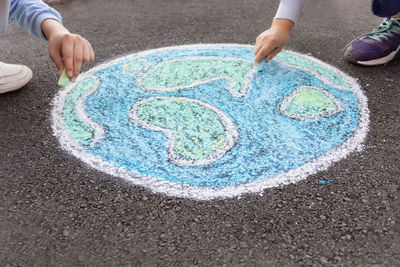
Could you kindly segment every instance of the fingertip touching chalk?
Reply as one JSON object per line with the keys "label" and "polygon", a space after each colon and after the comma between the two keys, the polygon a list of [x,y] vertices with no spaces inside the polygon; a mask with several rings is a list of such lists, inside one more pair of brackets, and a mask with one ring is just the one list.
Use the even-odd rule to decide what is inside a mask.
{"label": "fingertip touching chalk", "polygon": [[64,68],[60,77],[58,81],[58,86],[62,88],[64,88],[70,83],[70,79],[66,74],[65,68]]}
{"label": "fingertip touching chalk", "polygon": [[259,72],[263,70],[263,65],[266,64],[265,61],[265,59],[264,59],[258,63],[256,67],[256,70]]}

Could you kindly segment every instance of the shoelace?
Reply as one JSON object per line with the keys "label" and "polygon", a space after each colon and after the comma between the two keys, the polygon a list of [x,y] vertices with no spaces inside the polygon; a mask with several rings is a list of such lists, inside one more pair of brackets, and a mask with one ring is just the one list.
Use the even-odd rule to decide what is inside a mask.
{"label": "shoelace", "polygon": [[[396,19],[390,18],[392,19],[386,19],[378,26],[374,28],[372,32],[364,34],[356,38],[346,45],[346,47],[342,50],[344,50],[356,41],[365,37],[368,37],[375,40],[381,42],[383,38],[384,39],[388,39],[389,37],[393,37],[393,33],[395,33],[400,34],[400,19]],[[396,57],[396,56],[400,51],[400,45],[399,45],[392,55],[384,65],[385,66]]]}

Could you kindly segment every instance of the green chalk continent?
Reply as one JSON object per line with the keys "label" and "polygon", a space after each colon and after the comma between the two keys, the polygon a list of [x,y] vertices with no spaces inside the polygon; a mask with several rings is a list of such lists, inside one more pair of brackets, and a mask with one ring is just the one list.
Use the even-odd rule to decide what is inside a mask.
{"label": "green chalk continent", "polygon": [[137,108],[137,116],[148,124],[154,126],[172,131],[175,137],[173,148],[176,155],[185,160],[198,160],[206,158],[220,150],[223,147],[226,140],[226,134],[224,126],[220,121],[218,114],[206,107],[195,102],[189,101],[185,99],[172,98],[166,99],[155,99],[144,103]]}
{"label": "green chalk continent", "polygon": [[328,116],[334,114],[338,112],[339,108],[331,96],[326,94],[322,91],[314,88],[304,88],[294,94],[290,101],[287,101],[282,107],[283,111],[287,114],[299,118],[318,118],[322,116]]}
{"label": "green chalk continent", "polygon": [[96,85],[96,80],[93,78],[87,77],[77,85],[74,90],[69,93],[66,100],[64,107],[64,122],[67,129],[76,140],[82,145],[90,145],[93,139],[95,134],[95,130],[93,129],[86,123],[80,119],[76,111],[76,107],[75,106],[77,102],[88,94]]}
{"label": "green chalk continent", "polygon": [[327,79],[334,84],[337,85],[347,88],[350,88],[350,85],[333,71],[316,62],[310,60],[304,57],[294,54],[282,51],[282,52],[277,55],[276,58],[277,59],[290,65],[292,65],[305,68],[316,72],[323,77]]}
{"label": "green chalk continent", "polygon": [[244,94],[243,90],[245,86],[246,78],[253,67],[253,63],[244,60],[211,58],[209,59],[205,58],[203,59],[184,59],[176,61],[167,62],[161,65],[145,76],[141,83],[141,86],[148,90],[161,89],[184,88],[188,88],[195,84],[208,82],[206,80],[214,79],[218,77],[223,77],[229,80],[232,87],[233,92],[239,94]]}

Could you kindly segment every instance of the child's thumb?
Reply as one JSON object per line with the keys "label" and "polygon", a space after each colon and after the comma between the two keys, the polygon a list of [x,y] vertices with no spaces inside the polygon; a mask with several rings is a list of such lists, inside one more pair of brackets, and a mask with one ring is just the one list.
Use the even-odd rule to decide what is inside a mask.
{"label": "child's thumb", "polygon": [[61,75],[62,70],[64,69],[64,65],[63,60],[60,54],[56,53],[52,54],[50,54],[50,56],[52,60],[56,66],[58,71],[58,75]]}

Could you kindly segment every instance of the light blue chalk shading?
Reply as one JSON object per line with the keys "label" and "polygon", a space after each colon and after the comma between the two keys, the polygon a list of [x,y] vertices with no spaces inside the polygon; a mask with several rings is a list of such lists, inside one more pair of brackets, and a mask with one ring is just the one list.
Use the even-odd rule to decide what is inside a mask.
{"label": "light blue chalk shading", "polygon": [[322,65],[303,56],[293,53],[282,51],[275,58],[275,59],[283,62],[290,65],[299,67],[314,71],[335,85],[341,86],[349,89],[349,84],[340,76],[336,74],[333,70],[329,69]]}
{"label": "light blue chalk shading", "polygon": [[[181,48],[175,50],[159,51],[121,62],[93,73],[101,82],[97,90],[85,99],[85,110],[91,119],[106,129],[106,136],[94,146],[85,147],[86,151],[101,158],[106,162],[135,171],[142,175],[160,178],[174,183],[206,188],[221,188],[243,184],[262,179],[268,179],[295,169],[326,154],[340,146],[351,137],[357,128],[360,110],[356,95],[349,90],[342,90],[341,86],[346,86],[346,82],[333,72],[319,70],[320,76],[327,75],[326,79],[331,82],[325,83],[308,71],[275,61],[262,65],[252,78],[248,93],[239,99],[227,90],[229,83],[225,78],[208,82],[183,90],[168,92],[146,91],[137,84],[137,77],[120,71],[122,66],[134,60],[145,59],[150,65],[147,74],[162,62],[193,57],[214,57],[237,58],[253,62],[253,47],[230,46],[216,45],[215,47]],[[238,139],[236,144],[222,157],[209,164],[196,166],[182,166],[170,161],[166,148],[169,140],[167,133],[146,129],[132,122],[130,116],[133,105],[151,97],[183,97],[197,100],[217,108],[231,119],[238,129]],[[300,86],[310,86],[329,91],[341,104],[343,111],[332,116],[310,120],[300,120],[291,118],[281,113],[280,107],[285,98]],[[295,63],[314,70],[320,67],[309,60],[302,61],[299,55]],[[76,116],[65,120],[71,125],[78,125],[82,132],[89,135],[90,131],[80,122],[75,122]],[[82,138],[79,131],[70,131],[75,138],[85,145],[90,138]],[[84,95],[78,87],[76,98]]]}

